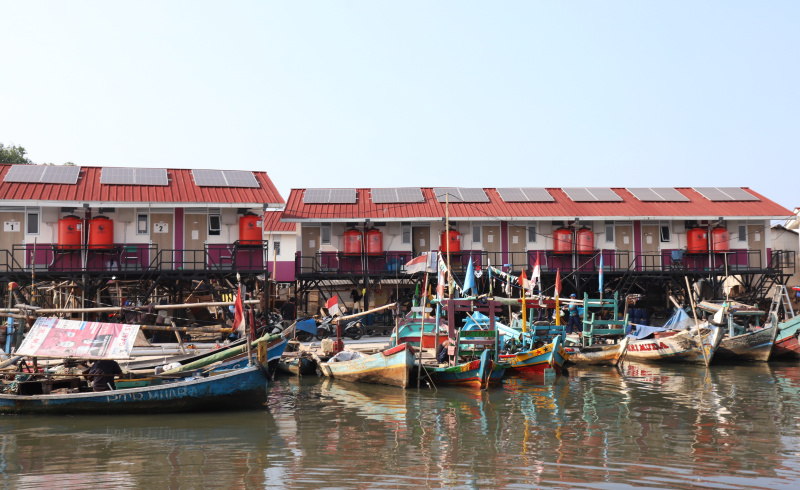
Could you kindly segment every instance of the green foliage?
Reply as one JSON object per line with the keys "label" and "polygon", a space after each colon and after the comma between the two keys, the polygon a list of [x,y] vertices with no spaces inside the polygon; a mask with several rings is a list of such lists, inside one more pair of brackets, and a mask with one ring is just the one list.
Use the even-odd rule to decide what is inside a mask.
{"label": "green foliage", "polygon": [[25,156],[26,150],[21,146],[6,146],[0,142],[0,163],[23,164],[29,164],[33,163]]}

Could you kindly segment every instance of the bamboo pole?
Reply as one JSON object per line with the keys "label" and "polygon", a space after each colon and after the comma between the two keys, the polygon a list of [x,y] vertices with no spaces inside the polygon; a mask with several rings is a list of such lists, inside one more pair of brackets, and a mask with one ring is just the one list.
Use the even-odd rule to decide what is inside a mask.
{"label": "bamboo pole", "polygon": [[420,389],[423,368],[422,365],[422,356],[424,337],[424,330],[426,311],[426,302],[427,288],[429,275],[426,270],[425,275],[423,293],[421,297],[421,312],[422,316],[420,326],[420,342],[418,360],[419,365],[417,383],[417,388]]}
{"label": "bamboo pole", "polygon": [[370,310],[336,318],[332,321],[335,323],[338,323],[342,321],[353,319],[390,308],[394,307],[398,304],[395,302],[378,307]]}
{"label": "bamboo pole", "polygon": [[[79,308],[48,308],[26,309],[29,311],[38,315],[66,313],[90,313],[113,312],[127,311],[140,312],[146,312],[143,307],[138,307],[128,308],[117,306],[111,306],[107,307]],[[154,310],[184,309],[206,307],[217,307],[234,305],[234,301],[226,302],[221,302],[188,303],[167,305],[153,305]],[[5,308],[0,310],[0,317],[7,313],[19,313],[24,309],[20,308]],[[258,304],[260,300],[245,300],[242,304]]]}

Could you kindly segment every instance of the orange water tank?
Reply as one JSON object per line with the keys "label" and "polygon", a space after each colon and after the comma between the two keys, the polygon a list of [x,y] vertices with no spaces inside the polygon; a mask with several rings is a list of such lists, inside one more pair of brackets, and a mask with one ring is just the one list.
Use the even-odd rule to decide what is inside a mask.
{"label": "orange water tank", "polygon": [[561,254],[571,254],[573,246],[573,234],[571,230],[563,227],[556,229],[553,233],[553,237],[554,243],[553,252]]}
{"label": "orange water tank", "polygon": [[105,216],[97,216],[89,219],[88,249],[109,249],[113,247],[114,241],[114,225],[112,220]]}
{"label": "orange water tank", "polygon": [[344,232],[343,237],[344,244],[343,247],[343,253],[346,255],[360,255],[362,250],[362,234],[359,230],[353,229],[349,229]]}
{"label": "orange water tank", "polygon": [[687,253],[706,253],[708,250],[708,234],[706,229],[698,227],[697,228],[693,228],[687,231]]}
{"label": "orange water tank", "polygon": [[712,230],[711,235],[711,241],[712,251],[717,252],[730,252],[730,235],[727,229],[722,227],[717,227]]}
{"label": "orange water tank", "polygon": [[446,254],[448,251],[448,242],[449,244],[449,254],[457,254],[461,252],[461,248],[460,233],[457,231],[452,229],[448,231],[442,231],[440,235],[440,246],[439,251]]}
{"label": "orange water tank", "polygon": [[83,233],[82,220],[76,216],[72,215],[61,218],[58,222],[58,248],[65,250],[79,250],[83,242]]}
{"label": "orange water tank", "polygon": [[247,213],[239,218],[239,246],[255,246],[260,245],[263,239],[262,221],[260,216],[252,213]]}
{"label": "orange water tank", "polygon": [[381,255],[383,252],[383,237],[382,232],[375,228],[372,228],[367,231],[365,235],[367,255]]}
{"label": "orange water tank", "polygon": [[594,236],[593,231],[585,227],[578,230],[576,234],[577,236],[577,250],[579,254],[590,254],[594,253]]}

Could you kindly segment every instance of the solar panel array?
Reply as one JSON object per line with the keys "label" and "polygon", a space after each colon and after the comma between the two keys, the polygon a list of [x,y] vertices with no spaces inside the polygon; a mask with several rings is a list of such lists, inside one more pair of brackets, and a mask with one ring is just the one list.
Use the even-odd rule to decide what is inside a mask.
{"label": "solar panel array", "polygon": [[627,188],[627,190],[639,200],[643,202],[687,202],[690,200],[675,188]]}
{"label": "solar panel array", "polygon": [[422,202],[424,201],[424,197],[420,188],[373,188],[371,191],[371,197],[373,202],[377,204],[386,203],[409,203]]}
{"label": "solar panel array", "polygon": [[554,199],[545,188],[520,188],[515,187],[511,188],[496,188],[502,200],[506,202],[553,202]]}
{"label": "solar panel array", "polygon": [[252,172],[245,171],[221,170],[202,170],[196,169],[192,171],[194,179],[196,185],[203,187],[259,187],[258,182]]}
{"label": "solar panel array", "polygon": [[309,204],[352,204],[356,202],[356,189],[330,189],[322,188],[320,189],[306,189],[304,197],[304,203]]}
{"label": "solar panel array", "polygon": [[433,190],[438,202],[445,202],[449,200],[449,202],[489,202],[489,199],[485,191],[481,188],[434,188]]}
{"label": "solar panel array", "polygon": [[610,188],[602,188],[596,187],[588,188],[578,187],[580,188],[571,187],[569,188],[562,188],[562,189],[570,199],[576,202],[617,202],[624,200]]}
{"label": "solar panel array", "polygon": [[741,188],[735,187],[696,187],[693,189],[702,195],[707,199],[714,202],[723,201],[759,201],[760,199]]}
{"label": "solar panel array", "polygon": [[76,184],[80,173],[80,167],[74,166],[58,166],[36,165],[12,165],[4,178],[4,182],[32,183]]}
{"label": "solar panel array", "polygon": [[100,180],[101,184],[114,185],[143,185],[164,186],[168,185],[167,169],[133,168],[102,168]]}

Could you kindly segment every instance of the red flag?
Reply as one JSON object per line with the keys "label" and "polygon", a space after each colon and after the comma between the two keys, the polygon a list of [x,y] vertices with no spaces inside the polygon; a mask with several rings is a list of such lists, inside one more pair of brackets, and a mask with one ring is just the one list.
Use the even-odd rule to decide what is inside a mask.
{"label": "red flag", "polygon": [[555,296],[556,298],[560,296],[561,288],[560,268],[559,270],[558,268],[555,283]]}
{"label": "red flag", "polygon": [[245,332],[245,319],[243,309],[243,304],[241,296],[241,287],[237,287],[237,294],[234,307],[235,313],[233,328],[234,330],[239,332],[240,336],[243,336]]}
{"label": "red flag", "polygon": [[325,306],[331,316],[339,315],[340,313],[339,300],[338,295],[335,295],[326,302]]}
{"label": "red flag", "polygon": [[[537,282],[539,285],[539,289],[541,292],[541,271],[540,267],[538,253],[537,258],[533,270],[531,279],[535,285]],[[533,290],[533,283],[531,286],[531,290]]]}
{"label": "red flag", "polygon": [[526,275],[525,270],[523,270],[521,275],[518,280],[519,284],[524,288],[525,286],[525,282],[527,279]]}

